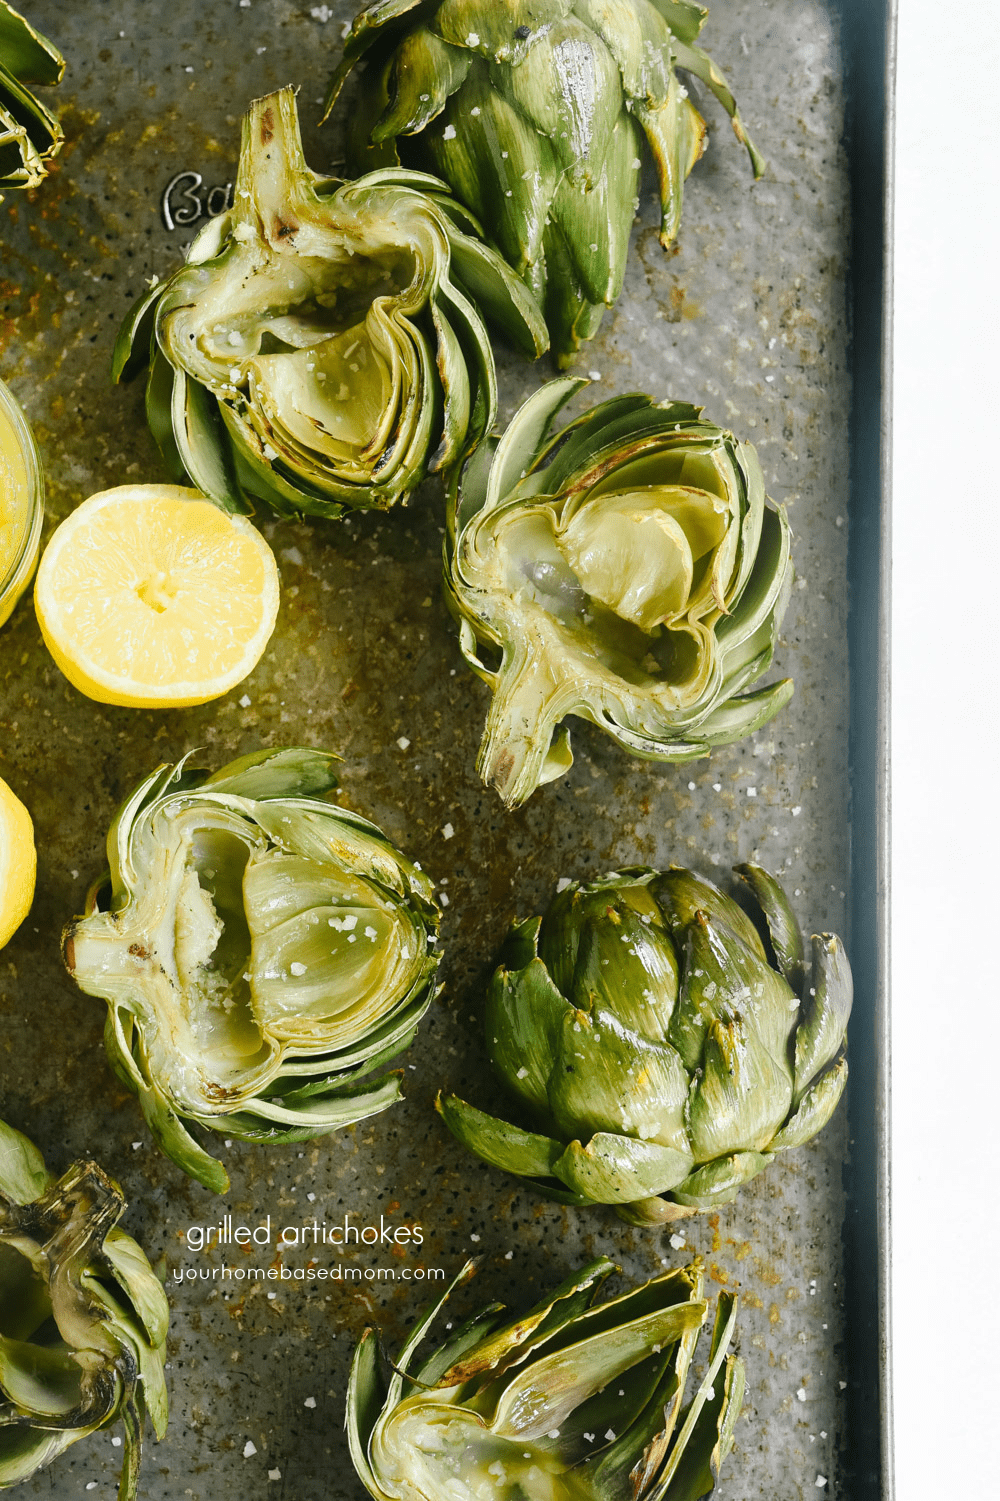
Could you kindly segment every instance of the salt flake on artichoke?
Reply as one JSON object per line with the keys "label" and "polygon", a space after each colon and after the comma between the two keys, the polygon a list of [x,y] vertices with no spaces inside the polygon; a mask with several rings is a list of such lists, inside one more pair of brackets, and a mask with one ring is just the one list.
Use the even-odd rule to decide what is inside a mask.
{"label": "salt flake on artichoke", "polygon": [[294,94],[287,88],[254,102],[245,120],[232,209],[205,225],[189,249],[186,265],[138,299],[121,329],[114,353],[113,378],[128,379],[149,363],[146,403],[150,426],[172,470],[228,509],[248,510],[256,497],[283,513],[340,514],[344,508],[387,508],[406,499],[428,472],[447,472],[490,429],[496,409],[496,367],[482,315],[487,314],[525,352],[538,355],[548,342],[542,317],[522,283],[478,236],[478,227],[436,178],[398,168],[373,172],[351,183],[321,178],[305,164]]}
{"label": "salt flake on artichoke", "polygon": [[568,714],[591,720],[631,753],[654,760],[685,762],[745,736],[771,719],[793,694],[791,680],[750,689],[770,665],[792,581],[789,527],[783,510],[768,499],[755,450],[701,417],[701,408],[637,394],[606,400],[554,433],[555,414],[585,381],[565,378],[548,383],[525,402],[500,439],[490,439],[470,458],[453,492],[445,565],[445,595],[458,622],[464,659],[494,692],[479,754],[479,771],[511,808],[522,804],[540,784],[563,774],[572,762],[568,731],[559,727]]}
{"label": "salt flake on artichoke", "polygon": [[144,1114],[162,1149],[190,1175],[219,1192],[229,1186],[226,1171],[187,1130],[185,1120],[249,1141],[292,1142],[316,1137],[384,1110],[400,1098],[399,1070],[368,1080],[368,1074],[407,1047],[434,994],[436,960],[431,951],[439,916],[429,879],[365,818],[320,799],[335,784],[330,755],[305,748],[252,753],[206,777],[183,763],[158,768],[125,802],[108,835],[109,874],[91,890],[85,913],[63,935],[67,966],[82,989],[107,1001],[106,1048],[115,1073],[138,1095]]}

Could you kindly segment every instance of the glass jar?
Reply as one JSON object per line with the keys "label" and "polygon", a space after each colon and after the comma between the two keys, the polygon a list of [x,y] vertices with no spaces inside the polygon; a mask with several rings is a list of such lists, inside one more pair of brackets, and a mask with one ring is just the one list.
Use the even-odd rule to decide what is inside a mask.
{"label": "glass jar", "polygon": [[44,505],[44,487],[40,461],[33,437],[22,410],[4,382],[0,379],[0,627],[7,620],[30,582],[38,562]]}

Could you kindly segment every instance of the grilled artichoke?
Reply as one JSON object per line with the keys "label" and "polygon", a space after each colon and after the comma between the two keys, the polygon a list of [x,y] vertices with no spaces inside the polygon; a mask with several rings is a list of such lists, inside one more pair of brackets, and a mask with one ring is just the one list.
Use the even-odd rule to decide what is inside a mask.
{"label": "grilled artichoke", "polygon": [[115,1074],[137,1094],[149,1125],[165,1153],[205,1186],[224,1192],[229,1180],[221,1164],[197,1143],[182,1123],[185,1119],[248,1141],[293,1142],[316,1137],[380,1112],[400,1097],[398,1071],[364,1083],[361,1078],[408,1046],[432,997],[436,960],[429,952],[439,916],[429,879],[363,817],[317,798],[335,784],[328,753],[286,748],[247,755],[207,777],[185,766],[163,766],[142,782],[120,810],[107,838],[110,872],[89,892],[86,915],[70,925],[64,936],[65,963],[82,989],[107,1001],[106,1046]]}
{"label": "grilled artichoke", "polygon": [[679,231],[684,179],[705,148],[705,124],[676,75],[678,66],[704,82],[726,110],[759,178],[765,165],[744,131],[734,98],[720,70],[695,42],[708,12],[687,0],[371,0],[355,20],[327,97],[328,112],[348,75],[362,59],[368,66],[349,132],[355,170],[402,163],[437,173],[481,221],[493,242],[543,305],[554,349],[564,365],[621,293],[631,229],[637,207],[643,135],[648,143],[658,172],[662,207],[661,242],[667,247]]}
{"label": "grilled artichoke", "polygon": [[792,580],[785,512],[768,500],[755,451],[700,417],[700,408],[634,394],[600,403],[554,436],[550,430],[559,407],[585,382],[566,378],[547,383],[522,406],[499,441],[492,439],[473,454],[452,494],[445,564],[445,592],[459,625],[464,660],[494,691],[477,765],[511,808],[524,802],[539,784],[565,773],[572,761],[567,730],[552,736],[568,713],[592,720],[634,755],[677,763],[706,755],[712,747],[739,739],[768,721],[792,696],[791,680],[744,693],[770,664]]}
{"label": "grilled artichoke", "polygon": [[94,1161],[78,1161],[57,1181],[47,1170],[39,1151],[20,1133],[0,1121],[0,1489],[27,1479],[78,1439],[121,1420],[125,1431],[119,1501],[131,1501],[136,1492],[146,1412],[159,1439],[167,1422],[167,1397],[163,1374],[168,1310],[164,1292],[137,1243],[116,1226],[126,1206],[121,1190]]}
{"label": "grilled artichoke", "polygon": [[483,1113],[451,1095],[437,1103],[445,1121],[458,1139],[492,1165],[529,1178],[541,1192],[571,1205],[612,1204],[628,1223],[654,1223],[726,1203],[780,1151],[806,1143],[827,1123],[847,1083],[845,1037],[852,1000],[851,971],[839,937],[814,934],[809,964],[797,922],[779,882],[757,865],[737,866],[763,912],[761,931],[732,899],[688,870],[625,869],[589,885],[572,885],[554,899],[546,915],[513,925],[504,958],[488,989],[484,1027],[493,1066],[531,1124],[527,1130]]}
{"label": "grilled artichoke", "polygon": [[546,345],[545,325],[530,295],[436,178],[398,169],[374,172],[352,183],[321,179],[305,165],[293,91],[287,88],[254,102],[245,120],[233,209],[206,224],[189,249],[186,266],[139,298],[122,327],[114,352],[113,379],[129,379],[149,363],[146,403],[150,426],[176,479],[184,476],[227,509],[248,510],[253,496],[286,513],[340,514],[343,508],[386,508],[404,500],[429,471],[447,471],[491,426],[496,406],[495,367],[480,308],[524,351],[537,355]]}
{"label": "grilled artichoke", "polygon": [[594,1304],[600,1284],[616,1268],[604,1257],[583,1268],[523,1317],[508,1322],[501,1304],[481,1309],[417,1366],[413,1356],[452,1289],[471,1271],[471,1262],[435,1306],[418,1322],[396,1362],[381,1360],[377,1333],[369,1328],[356,1349],[349,1382],[346,1419],[351,1455],[359,1477],[376,1501],[565,1501],[692,1501],[711,1492],[730,1447],[744,1392],[743,1361],[726,1353],[734,1332],[737,1304],[733,1294],[719,1295],[707,1370],[692,1401],[682,1409],[689,1369],[708,1310],[700,1264],[670,1271],[613,1300]]}
{"label": "grilled artichoke", "polygon": [[54,45],[4,0],[0,0],[0,188],[34,188],[46,178],[46,163],[58,153],[63,142],[63,133],[55,116],[36,98],[27,85],[56,85],[62,80],[65,66],[64,60]]}

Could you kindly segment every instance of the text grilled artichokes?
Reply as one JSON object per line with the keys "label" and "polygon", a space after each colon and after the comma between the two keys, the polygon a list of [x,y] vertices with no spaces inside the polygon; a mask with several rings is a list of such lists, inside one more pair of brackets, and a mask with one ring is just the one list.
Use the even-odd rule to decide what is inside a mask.
{"label": "text grilled artichokes", "polygon": [[56,85],[62,80],[65,66],[64,59],[54,45],[4,0],[0,0],[0,189],[38,187],[46,178],[46,165],[60,150],[64,137],[58,120],[34,95],[28,85]]}
{"label": "text grilled artichokes", "polygon": [[813,935],[810,958],[788,899],[777,881],[758,865],[738,866],[764,916],[761,931],[734,900],[687,869],[627,869],[587,885],[571,885],[554,899],[545,916],[513,925],[502,964],[489,984],[483,1028],[494,1069],[523,1112],[527,1129],[483,1113],[451,1095],[437,1105],[457,1139],[493,1165],[528,1178],[544,1193],[572,1205],[609,1204],[629,1223],[653,1223],[727,1202],[780,1151],[802,1145],[827,1124],[847,1080],[846,1030],[853,994],[850,968],[841,940],[832,934]]}
{"label": "text grilled artichokes", "polygon": [[724,106],[759,178],[765,165],[745,132],[727,80],[696,42],[708,11],[689,0],[371,0],[356,18],[326,99],[329,111],[350,72],[364,59],[368,66],[349,130],[355,171],[402,163],[438,174],[483,224],[489,237],[543,305],[554,349],[564,365],[620,295],[638,194],[643,137],[651,150],[660,181],[662,245],[668,246],[679,230],[684,180],[704,149],[706,126],[674,71],[677,67],[700,79]]}
{"label": "text grilled artichokes", "polygon": [[350,184],[317,176],[305,164],[293,90],[287,88],[254,102],[245,118],[233,208],[208,223],[195,239],[182,268],[139,298],[120,331],[112,366],[115,380],[130,379],[149,363],[146,402],[149,423],[175,478],[184,476],[227,510],[248,510],[254,497],[282,512],[336,517],[345,508],[387,508],[406,499],[428,472],[447,472],[490,428],[496,410],[496,380],[492,348],[480,313],[488,314],[522,351],[535,355],[547,345],[545,326],[531,296],[437,179],[399,169],[374,172]]}
{"label": "text grilled artichokes", "polygon": [[115,1226],[126,1207],[120,1188],[93,1161],[77,1161],[58,1181],[48,1172],[37,1148],[19,1132],[0,1121],[0,1489],[24,1481],[82,1437],[121,1421],[125,1429],[118,1501],[134,1501],[146,1413],[160,1439],[167,1422],[167,1395],[163,1376],[168,1309],[163,1290],[136,1241]]}
{"label": "text grilled artichokes", "polygon": [[712,1491],[730,1447],[744,1392],[743,1362],[727,1352],[735,1328],[736,1298],[724,1291],[718,1299],[707,1369],[691,1401],[683,1406],[692,1359],[709,1310],[699,1263],[665,1273],[614,1299],[597,1304],[597,1291],[615,1266],[604,1257],[579,1270],[529,1312],[511,1322],[501,1304],[484,1307],[417,1364],[416,1352],[451,1291],[471,1270],[470,1263],[434,1307],[417,1324],[396,1361],[383,1359],[377,1332],[367,1329],[355,1352],[348,1388],[347,1427],[351,1455],[359,1477],[376,1501],[473,1501],[487,1495],[494,1501],[695,1501]]}
{"label": "text grilled artichokes", "polygon": [[459,624],[465,662],[493,691],[478,763],[481,774],[511,808],[524,802],[539,785],[565,773],[572,761],[567,730],[556,731],[567,714],[591,720],[634,755],[682,763],[743,737],[771,719],[793,694],[790,679],[745,692],[769,667],[792,582],[789,529],[783,509],[768,500],[755,450],[702,418],[697,407],[636,394],[605,401],[554,434],[555,414],[584,382],[567,378],[549,382],[523,404],[500,439],[490,439],[470,458],[453,493],[444,574],[446,599]]}
{"label": "text grilled artichokes", "polygon": [[400,1097],[398,1070],[366,1082],[363,1077],[407,1047],[432,997],[436,960],[429,949],[439,920],[430,881],[374,825],[355,813],[318,799],[335,784],[330,755],[304,748],[250,754],[207,777],[181,764],[161,767],[140,785],[121,808],[108,836],[109,873],[89,894],[86,915],[69,926],[63,939],[67,966],[82,989],[107,1001],[106,1048],[115,1073],[138,1095],[145,1116],[162,1149],[187,1172],[217,1192],[228,1188],[227,1172],[186,1130],[185,1119],[247,1141],[294,1142],[321,1135],[385,1110]]}

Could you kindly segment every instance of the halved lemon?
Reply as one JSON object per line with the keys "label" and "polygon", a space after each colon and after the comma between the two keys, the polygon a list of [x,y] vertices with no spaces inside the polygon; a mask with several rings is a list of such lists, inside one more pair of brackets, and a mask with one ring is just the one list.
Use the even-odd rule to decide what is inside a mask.
{"label": "halved lemon", "polygon": [[27,810],[4,781],[0,778],[0,950],[5,946],[28,914],[34,894],[36,873],[36,857],[32,822]]}
{"label": "halved lemon", "polygon": [[136,485],[103,491],[86,500],[56,529],[41,559],[35,585],[35,608],[45,643],[64,675],[84,694],[102,703],[142,708],[179,707],[203,703],[223,695],[245,678],[259,660],[274,628],[280,595],[275,558],[263,537],[244,517],[228,515],[198,492],[174,486]]}

